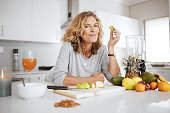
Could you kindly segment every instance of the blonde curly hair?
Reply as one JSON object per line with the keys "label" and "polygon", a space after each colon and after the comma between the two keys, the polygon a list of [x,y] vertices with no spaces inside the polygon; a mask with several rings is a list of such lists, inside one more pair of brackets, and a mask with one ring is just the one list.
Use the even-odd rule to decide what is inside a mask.
{"label": "blonde curly hair", "polygon": [[67,28],[65,33],[62,39],[62,41],[67,42],[71,42],[71,44],[75,52],[79,53],[82,52],[81,44],[82,42],[82,36],[81,38],[83,31],[84,25],[87,18],[88,17],[93,16],[96,20],[98,24],[99,30],[98,38],[96,42],[92,44],[92,46],[91,53],[93,54],[97,54],[97,50],[102,46],[102,41],[101,41],[103,34],[103,32],[100,20],[92,11],[86,11],[88,12],[84,11],[86,12],[79,13],[71,22],[68,28]]}

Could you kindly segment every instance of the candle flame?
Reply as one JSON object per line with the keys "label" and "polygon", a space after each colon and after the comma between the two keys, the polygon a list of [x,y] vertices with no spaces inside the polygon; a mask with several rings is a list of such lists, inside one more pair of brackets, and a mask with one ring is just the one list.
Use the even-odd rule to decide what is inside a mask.
{"label": "candle flame", "polygon": [[3,69],[1,73],[1,78],[4,78],[4,74]]}

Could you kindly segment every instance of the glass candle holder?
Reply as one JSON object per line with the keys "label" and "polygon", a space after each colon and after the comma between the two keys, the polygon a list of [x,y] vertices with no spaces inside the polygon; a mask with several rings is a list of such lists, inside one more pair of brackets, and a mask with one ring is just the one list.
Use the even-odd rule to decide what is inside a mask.
{"label": "glass candle holder", "polygon": [[0,97],[11,96],[11,88],[12,80],[10,76],[6,75],[5,76],[2,69],[2,72],[0,76]]}

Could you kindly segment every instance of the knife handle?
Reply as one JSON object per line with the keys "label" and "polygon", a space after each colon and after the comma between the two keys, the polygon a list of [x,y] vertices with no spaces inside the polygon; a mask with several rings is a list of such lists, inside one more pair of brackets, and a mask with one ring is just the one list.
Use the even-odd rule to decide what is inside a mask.
{"label": "knife handle", "polygon": [[47,86],[48,89],[61,90],[67,90],[68,88],[68,86]]}

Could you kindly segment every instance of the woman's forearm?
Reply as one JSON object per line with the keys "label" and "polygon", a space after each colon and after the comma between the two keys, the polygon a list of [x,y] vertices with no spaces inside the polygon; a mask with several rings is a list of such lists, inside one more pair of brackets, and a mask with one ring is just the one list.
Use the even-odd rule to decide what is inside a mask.
{"label": "woman's forearm", "polygon": [[70,76],[66,76],[63,82],[63,85],[66,86],[74,86],[78,84],[80,84],[84,82],[86,82],[90,84],[95,82],[95,78],[93,77],[78,77]]}
{"label": "woman's forearm", "polygon": [[[117,60],[115,56],[109,56],[109,71],[112,75],[113,76],[117,76],[120,72],[120,68],[118,64]],[[114,48],[108,48],[109,55],[110,54],[114,54]]]}

